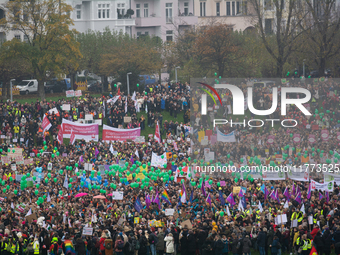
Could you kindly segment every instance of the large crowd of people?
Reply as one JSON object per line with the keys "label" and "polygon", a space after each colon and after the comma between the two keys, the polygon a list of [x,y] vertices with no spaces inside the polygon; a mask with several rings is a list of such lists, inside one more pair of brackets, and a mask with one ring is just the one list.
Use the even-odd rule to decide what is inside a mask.
{"label": "large crowd of people", "polygon": [[[189,84],[151,85],[142,92],[126,97],[123,92],[117,91],[97,99],[89,95],[79,98],[64,98],[56,102],[43,100],[35,103],[0,102],[1,146],[0,235],[1,239],[0,254],[33,254],[150,255],[177,254],[204,255],[249,254],[257,250],[262,255],[292,253],[300,255],[340,253],[340,208],[339,189],[336,174],[332,175],[335,184],[331,192],[313,189],[310,181],[287,178],[283,180],[266,180],[262,178],[252,178],[236,173],[204,173],[197,167],[212,164],[243,166],[260,166],[264,164],[288,164],[301,165],[307,157],[307,162],[336,164],[338,155],[338,135],[339,105],[337,93],[339,84],[331,79],[312,84],[289,81],[289,86],[307,87],[313,93],[309,109],[314,114],[310,117],[302,116],[297,109],[290,107],[288,117],[298,119],[299,125],[288,133],[280,127],[257,129],[223,126],[217,128],[224,133],[235,131],[236,142],[218,142],[201,145],[199,132],[211,130],[214,136],[218,130],[213,129],[208,117],[199,115],[199,92],[193,96],[188,93],[193,89]],[[72,121],[83,119],[86,114],[92,114],[95,119],[101,119],[109,126],[125,129],[150,126],[152,131],[159,122],[163,139],[159,142],[148,136],[144,142],[112,142],[76,140],[74,144],[59,144],[57,136],[63,118]],[[254,101],[259,108],[266,109],[270,107],[270,87],[256,89]],[[229,118],[232,97],[223,91],[223,105],[215,112]],[[158,167],[151,164],[153,154],[163,157],[166,152],[166,164]],[[44,116],[48,117],[52,125],[49,131],[44,132],[41,126]],[[214,160],[205,161],[204,152],[206,147],[215,152]],[[165,111],[177,120],[180,112],[184,120],[172,121],[162,119]],[[308,177],[323,183],[324,173],[319,173]],[[320,130],[329,130],[328,141],[323,140]],[[122,119],[126,116],[131,116],[132,122],[126,125]],[[267,135],[276,136],[273,143],[267,143]],[[315,135],[316,143],[309,143],[309,134]],[[71,104],[69,111],[61,110],[65,103]],[[292,137],[298,133],[301,141],[296,143]],[[273,118],[282,118],[274,113]],[[190,124],[192,118],[190,133],[187,128]]]}

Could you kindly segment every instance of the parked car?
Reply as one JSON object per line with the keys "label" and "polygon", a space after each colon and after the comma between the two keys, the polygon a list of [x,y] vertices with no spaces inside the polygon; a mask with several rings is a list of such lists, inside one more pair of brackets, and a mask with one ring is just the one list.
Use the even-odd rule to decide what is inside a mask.
{"label": "parked car", "polygon": [[44,88],[46,93],[64,92],[67,90],[68,90],[68,86],[64,78],[63,80],[52,79],[52,80],[46,82]]}
{"label": "parked car", "polygon": [[312,78],[327,77],[333,76],[332,75],[332,71],[329,69],[327,69],[324,71],[324,75],[320,76],[319,73],[319,71],[318,70],[314,70],[310,72],[309,76]]}
{"label": "parked car", "polygon": [[38,92],[38,82],[35,78],[34,80],[23,80],[19,83],[16,85],[20,92],[20,94],[25,94],[34,93]]}

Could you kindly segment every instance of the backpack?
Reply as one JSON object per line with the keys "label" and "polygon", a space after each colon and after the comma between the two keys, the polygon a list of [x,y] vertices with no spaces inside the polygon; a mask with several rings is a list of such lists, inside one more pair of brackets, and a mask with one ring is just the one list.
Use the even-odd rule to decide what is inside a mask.
{"label": "backpack", "polygon": [[120,251],[121,250],[124,248],[124,242],[123,241],[119,241],[117,247]]}
{"label": "backpack", "polygon": [[63,254],[63,252],[62,245],[59,246],[59,244],[56,245],[58,245],[57,250],[57,255],[59,255]]}
{"label": "backpack", "polygon": [[[105,244],[105,241],[104,243],[105,249],[109,249],[108,250],[112,249],[112,244],[113,243],[109,242]],[[107,240],[112,240],[110,239],[109,239]]]}
{"label": "backpack", "polygon": [[281,249],[281,245],[279,241],[277,244],[277,249]]}
{"label": "backpack", "polygon": [[140,248],[140,243],[137,239],[136,241],[134,249],[137,250],[141,249]]}
{"label": "backpack", "polygon": [[131,242],[130,244],[129,240],[126,244],[128,248],[129,249],[127,249],[129,253],[130,253],[134,252],[134,248],[132,244]]}
{"label": "backpack", "polygon": [[95,244],[95,248],[98,248],[96,249],[100,248],[100,241],[98,239]]}

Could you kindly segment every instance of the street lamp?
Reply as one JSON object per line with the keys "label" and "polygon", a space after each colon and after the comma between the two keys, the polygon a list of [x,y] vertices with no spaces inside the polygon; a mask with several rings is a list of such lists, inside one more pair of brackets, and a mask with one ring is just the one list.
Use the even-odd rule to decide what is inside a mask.
{"label": "street lamp", "polygon": [[305,79],[305,63],[306,59],[304,59],[303,62],[303,76]]}
{"label": "street lamp", "polygon": [[13,93],[12,89],[13,87],[13,83],[15,80],[16,79],[11,79],[10,82],[10,99],[12,103],[13,101]]}
{"label": "street lamp", "polygon": [[132,72],[128,72],[130,73],[127,73],[127,87],[128,95],[130,95],[129,82],[129,75],[133,73]]}
{"label": "street lamp", "polygon": [[180,69],[180,66],[176,66],[178,67],[175,67],[175,78],[177,84],[177,69]]}

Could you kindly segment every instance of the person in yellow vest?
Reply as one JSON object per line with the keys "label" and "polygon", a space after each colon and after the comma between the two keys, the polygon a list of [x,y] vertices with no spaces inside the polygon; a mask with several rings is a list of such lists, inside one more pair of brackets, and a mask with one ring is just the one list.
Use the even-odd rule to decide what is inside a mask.
{"label": "person in yellow vest", "polygon": [[302,246],[302,253],[300,254],[304,255],[308,255],[308,244],[307,235],[305,234],[303,235],[302,236],[302,241],[300,245]]}
{"label": "person in yellow vest", "polygon": [[6,238],[2,238],[1,243],[1,254],[5,254],[6,251],[7,253],[7,242]]}
{"label": "person in yellow vest", "polygon": [[8,250],[10,254],[18,254],[19,252],[19,245],[17,241],[16,242],[15,238],[11,237],[7,247],[7,252]]}
{"label": "person in yellow vest", "polygon": [[40,253],[39,249],[40,251],[39,243],[37,238],[35,238],[33,244],[34,255],[35,255]]}

